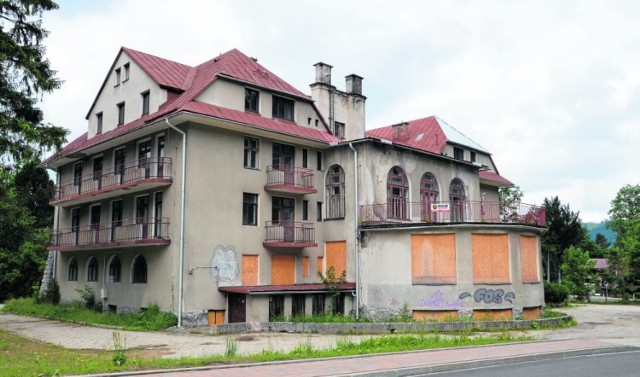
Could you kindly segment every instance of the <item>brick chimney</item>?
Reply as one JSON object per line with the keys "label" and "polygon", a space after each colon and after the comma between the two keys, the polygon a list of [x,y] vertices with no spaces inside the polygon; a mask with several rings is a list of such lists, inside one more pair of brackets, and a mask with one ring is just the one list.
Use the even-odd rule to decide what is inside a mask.
{"label": "brick chimney", "polygon": [[351,94],[363,95],[362,94],[362,82],[363,78],[355,74],[351,74],[347,76],[346,77],[346,93]]}
{"label": "brick chimney", "polygon": [[321,83],[329,85],[331,85],[331,72],[332,66],[321,62],[319,62],[315,64],[314,65],[316,69],[316,83]]}

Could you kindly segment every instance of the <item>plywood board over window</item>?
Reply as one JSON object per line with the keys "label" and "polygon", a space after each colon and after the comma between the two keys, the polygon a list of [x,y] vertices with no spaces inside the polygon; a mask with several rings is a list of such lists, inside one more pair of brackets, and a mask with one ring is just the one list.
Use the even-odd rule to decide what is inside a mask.
{"label": "plywood board over window", "polygon": [[411,236],[411,248],[412,280],[412,284],[456,284],[457,279],[456,260],[456,249],[455,234],[416,234]]}
{"label": "plywood board over window", "polygon": [[295,284],[295,256],[291,255],[271,255],[271,285],[288,285]]}
{"label": "plywood board over window", "polygon": [[308,256],[304,256],[302,260],[302,272],[303,278],[308,278],[310,275],[309,262],[309,258]]}
{"label": "plywood board over window", "polygon": [[343,272],[346,271],[346,241],[338,241],[334,242],[326,242],[325,247],[327,269],[333,266],[334,267],[335,275],[336,277],[340,277]]}
{"label": "plywood board over window", "polygon": [[258,255],[242,255],[242,286],[255,286],[259,285],[258,280]]}
{"label": "plywood board over window", "polygon": [[473,284],[493,284],[510,283],[509,240],[507,234],[472,234]]}
{"label": "plywood board over window", "polygon": [[523,283],[536,283],[540,282],[538,251],[538,237],[535,236],[521,235],[520,239],[521,273]]}

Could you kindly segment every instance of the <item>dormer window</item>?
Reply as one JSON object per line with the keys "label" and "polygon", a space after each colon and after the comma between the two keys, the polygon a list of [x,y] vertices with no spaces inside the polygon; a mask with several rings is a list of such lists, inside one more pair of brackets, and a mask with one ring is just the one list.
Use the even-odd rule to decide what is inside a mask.
{"label": "dormer window", "polygon": [[273,96],[272,116],[276,118],[280,118],[293,121],[294,119],[294,101],[289,99],[284,98],[275,96]]}
{"label": "dormer window", "polygon": [[96,115],[96,134],[98,134],[102,133],[103,125],[103,113],[101,112],[97,114]]}
{"label": "dormer window", "polygon": [[245,88],[245,110],[255,112],[259,112],[259,92],[248,88]]}
{"label": "dormer window", "polygon": [[124,124],[125,116],[125,102],[122,102],[117,105],[118,113],[118,121],[117,125],[121,125]]}
{"label": "dormer window", "polygon": [[343,123],[335,122],[334,125],[335,132],[334,133],[335,136],[341,139],[345,139],[345,124]]}
{"label": "dormer window", "polygon": [[118,67],[115,71],[115,86],[116,86],[120,85],[121,81],[121,69],[119,68]]}
{"label": "dormer window", "polygon": [[141,93],[142,105],[142,115],[145,115],[149,113],[149,104],[150,92],[148,91]]}
{"label": "dormer window", "polygon": [[123,65],[124,69],[124,73],[123,82],[129,80],[130,74],[130,65],[131,64],[127,63]]}

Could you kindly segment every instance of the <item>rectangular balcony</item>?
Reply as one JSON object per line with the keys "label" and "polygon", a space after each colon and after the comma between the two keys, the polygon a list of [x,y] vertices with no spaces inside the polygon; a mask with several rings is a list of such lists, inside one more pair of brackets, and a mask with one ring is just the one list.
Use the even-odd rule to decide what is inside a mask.
{"label": "rectangular balcony", "polygon": [[503,224],[507,223],[545,226],[546,220],[546,213],[544,207],[522,204],[514,205],[508,208],[502,208],[498,202],[476,201],[448,202],[435,202],[431,203],[421,202],[406,202],[399,200],[395,202],[360,206],[360,223],[364,226],[371,226],[410,223],[436,224],[445,223],[486,223]]}
{"label": "rectangular balcony", "polygon": [[129,193],[146,190],[172,184],[171,159],[166,157],[153,157],[129,162],[124,165],[84,175],[80,177],[66,181],[56,186],[50,204],[64,206],[75,205],[88,202],[100,200]]}
{"label": "rectangular balcony", "polygon": [[269,248],[296,248],[313,247],[317,246],[315,239],[315,229],[313,223],[287,222],[280,222],[268,221],[266,224],[266,236],[262,246]]}
{"label": "rectangular balcony", "polygon": [[169,218],[142,218],[140,219],[129,219],[107,224],[90,225],[82,227],[63,229],[54,232],[51,236],[48,250],[61,250],[110,249],[124,247],[158,245],[170,245],[169,230]]}
{"label": "rectangular balcony", "polygon": [[314,186],[314,174],[312,170],[299,167],[290,167],[274,165],[274,166],[267,166],[267,182],[264,188],[265,190],[275,192],[295,194],[309,194],[316,193],[317,190]]}

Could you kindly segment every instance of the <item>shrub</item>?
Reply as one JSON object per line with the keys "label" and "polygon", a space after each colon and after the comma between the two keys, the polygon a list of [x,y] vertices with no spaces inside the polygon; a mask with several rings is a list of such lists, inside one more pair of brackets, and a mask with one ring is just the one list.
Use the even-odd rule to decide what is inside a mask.
{"label": "shrub", "polygon": [[95,310],[97,309],[95,295],[93,289],[90,287],[85,285],[83,289],[78,289],[74,290],[80,295],[81,300],[83,304],[86,309]]}
{"label": "shrub", "polygon": [[36,303],[47,303],[51,304],[58,305],[60,301],[60,295],[59,286],[56,280],[51,277],[48,281],[46,290],[40,295],[36,295]]}
{"label": "shrub", "polygon": [[544,282],[544,288],[545,302],[552,305],[554,304],[556,305],[565,304],[568,298],[569,294],[569,290],[566,286],[559,283],[550,283]]}

